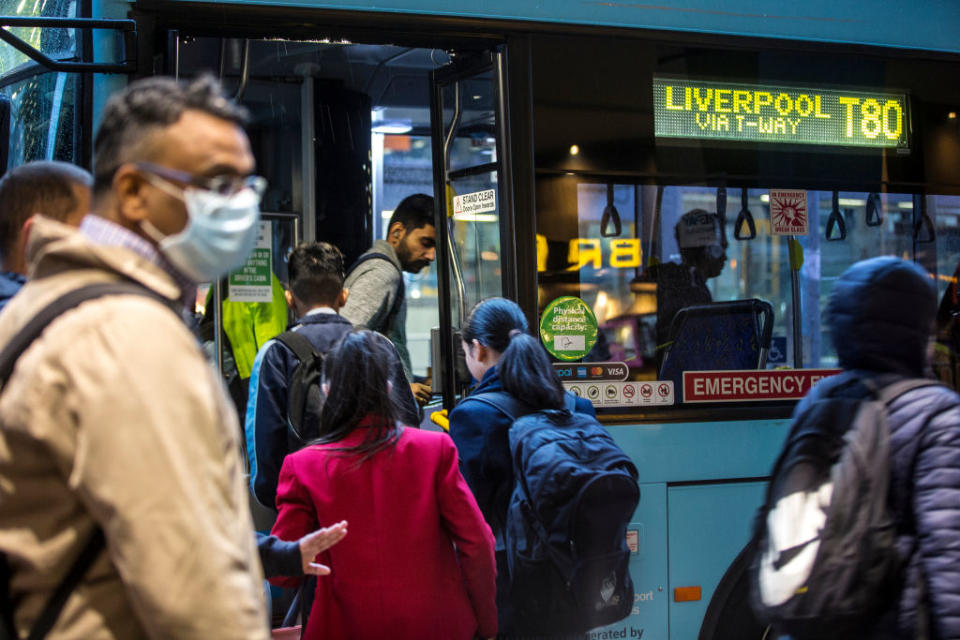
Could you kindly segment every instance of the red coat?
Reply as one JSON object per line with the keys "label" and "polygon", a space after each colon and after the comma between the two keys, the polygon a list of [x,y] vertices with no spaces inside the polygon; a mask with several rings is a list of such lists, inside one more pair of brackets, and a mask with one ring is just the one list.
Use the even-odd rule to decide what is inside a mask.
{"label": "red coat", "polygon": [[[469,640],[476,634],[487,638],[497,633],[494,538],[458,468],[457,450],[447,434],[405,428],[396,444],[358,465],[358,457],[329,452],[330,447],[355,445],[364,439],[366,429],[362,427],[337,444],[310,446],[285,458],[279,477],[277,501],[279,515],[271,533],[285,540],[295,540],[314,529],[347,519],[349,532],[343,540],[317,559],[332,568],[332,575],[320,577],[304,639],[353,640],[389,638],[420,640]],[[279,586],[297,586],[299,578],[275,578],[270,581]]]}

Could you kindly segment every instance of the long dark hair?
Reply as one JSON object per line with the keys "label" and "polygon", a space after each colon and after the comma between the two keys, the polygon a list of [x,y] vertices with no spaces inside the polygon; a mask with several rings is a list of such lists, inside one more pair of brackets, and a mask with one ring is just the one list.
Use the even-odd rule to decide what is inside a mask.
{"label": "long dark hair", "polygon": [[461,333],[462,337],[468,344],[474,340],[502,355],[496,366],[504,389],[512,395],[539,409],[562,409],[564,405],[564,389],[545,351],[536,339],[527,333],[528,325],[520,307],[512,301],[502,298],[488,298],[475,305],[464,323]]}
{"label": "long dark hair", "polygon": [[329,385],[320,418],[320,435],[315,444],[337,443],[352,433],[366,417],[373,418],[365,438],[358,446],[336,448],[340,452],[359,453],[364,461],[379,451],[393,445],[400,436],[396,413],[388,390],[389,384],[405,384],[390,377],[396,355],[384,336],[365,329],[356,329],[344,335],[324,359],[324,382]]}

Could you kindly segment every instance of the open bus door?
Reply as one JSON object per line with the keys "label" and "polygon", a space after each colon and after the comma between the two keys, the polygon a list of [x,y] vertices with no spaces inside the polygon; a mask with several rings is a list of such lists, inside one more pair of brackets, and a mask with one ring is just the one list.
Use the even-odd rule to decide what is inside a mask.
{"label": "open bus door", "polygon": [[513,204],[511,176],[507,151],[505,53],[499,49],[453,53],[451,62],[431,73],[431,114],[434,185],[436,208],[437,250],[440,326],[433,336],[433,389],[442,393],[444,407],[450,409],[471,380],[463,362],[459,331],[472,306],[482,299],[493,296],[515,297],[516,265],[511,227]]}

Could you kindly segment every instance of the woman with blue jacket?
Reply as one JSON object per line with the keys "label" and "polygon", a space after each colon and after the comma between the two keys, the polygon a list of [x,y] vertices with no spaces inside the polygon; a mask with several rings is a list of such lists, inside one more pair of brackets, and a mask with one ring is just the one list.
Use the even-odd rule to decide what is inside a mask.
{"label": "woman with blue jacket", "polygon": [[[504,524],[514,481],[508,438],[512,420],[507,414],[476,397],[489,392],[506,391],[525,408],[527,413],[543,409],[564,409],[566,393],[544,350],[536,339],[527,333],[528,325],[519,305],[503,298],[489,298],[477,304],[466,319],[461,332],[462,344],[468,369],[479,382],[471,392],[450,414],[450,433],[459,451],[462,472],[496,538],[497,546],[497,602],[500,632],[509,635],[512,612],[507,596],[509,582],[503,543]],[[576,398],[576,412],[594,416],[592,403],[582,398]]]}

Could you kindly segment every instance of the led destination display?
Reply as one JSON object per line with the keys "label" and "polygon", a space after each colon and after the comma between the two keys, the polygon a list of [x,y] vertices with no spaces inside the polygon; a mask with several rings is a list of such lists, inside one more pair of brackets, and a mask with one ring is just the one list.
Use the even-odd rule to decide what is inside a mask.
{"label": "led destination display", "polygon": [[906,94],[844,91],[822,89],[710,82],[695,80],[655,77],[653,87],[656,137],[702,139],[857,147],[890,147],[909,150],[909,106]]}

